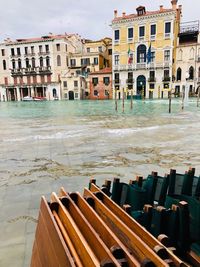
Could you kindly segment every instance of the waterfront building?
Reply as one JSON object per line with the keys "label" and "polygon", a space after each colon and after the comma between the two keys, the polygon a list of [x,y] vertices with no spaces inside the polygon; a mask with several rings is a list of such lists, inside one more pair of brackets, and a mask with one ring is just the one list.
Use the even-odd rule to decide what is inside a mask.
{"label": "waterfront building", "polygon": [[101,100],[112,99],[112,69],[110,68],[105,68],[103,69],[95,72],[91,72],[89,75],[90,83],[90,99],[93,100]]}
{"label": "waterfront building", "polygon": [[116,9],[114,12],[114,19],[112,20],[113,42],[112,48],[113,54],[113,86],[114,90],[113,97],[119,98],[123,98],[122,93],[125,92],[127,98],[131,95],[130,91],[133,90],[133,94],[135,97],[156,98],[168,97],[168,94],[172,87],[173,78],[175,74],[175,65],[176,51],[179,29],[182,6],[177,4],[178,0],[171,0],[171,7],[167,9],[162,6],[157,11],[147,11],[144,6],[139,6],[136,10],[136,14],[126,14],[124,11],[120,17]]}
{"label": "waterfront building", "polygon": [[193,21],[189,22],[181,23],[180,27],[179,38],[178,37],[179,42],[177,47],[176,56],[176,70],[174,86],[174,91],[177,96],[181,95],[186,85],[189,87],[189,92],[190,96],[195,95],[200,84],[200,46],[199,25],[199,21]]}
{"label": "waterfront building", "polygon": [[62,82],[64,86],[63,89],[64,99],[70,99],[68,100],[79,99],[90,99],[90,81],[89,74],[95,72],[99,72],[101,69],[112,66],[112,38],[105,38],[100,40],[95,41],[82,39],[82,45],[81,50],[75,52],[70,54],[69,59],[68,71],[63,75],[61,76]]}
{"label": "waterfront building", "polygon": [[68,70],[67,69],[69,60],[69,55],[78,51],[81,51],[82,43],[80,36],[76,34],[72,34],[56,35],[50,34],[39,38],[19,39],[13,41],[8,38],[0,46],[1,51],[0,58],[0,96],[1,101],[11,101],[9,100],[19,101],[26,97],[33,97],[44,98],[48,100],[58,99],[62,99],[62,90],[61,75]]}

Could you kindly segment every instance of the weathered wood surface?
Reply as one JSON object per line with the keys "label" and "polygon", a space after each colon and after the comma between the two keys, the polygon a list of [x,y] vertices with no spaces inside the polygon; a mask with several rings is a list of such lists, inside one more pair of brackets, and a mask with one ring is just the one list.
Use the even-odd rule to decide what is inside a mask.
{"label": "weathered wood surface", "polygon": [[41,202],[38,223],[35,236],[35,238],[31,262],[31,267],[42,267],[46,266],[51,267],[59,266],[62,267],[71,266],[75,267],[75,264],[67,247],[58,226],[57,225],[52,214],[47,202],[43,196]]}

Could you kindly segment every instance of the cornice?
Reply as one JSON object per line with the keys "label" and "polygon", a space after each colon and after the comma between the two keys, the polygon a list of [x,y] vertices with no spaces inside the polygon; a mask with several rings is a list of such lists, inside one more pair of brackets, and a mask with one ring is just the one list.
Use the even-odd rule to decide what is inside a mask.
{"label": "cornice", "polygon": [[174,15],[172,16],[176,16],[176,11],[169,11],[165,13],[152,14],[143,16],[136,16],[138,17],[124,19],[123,16],[120,20],[114,21],[113,19],[111,26],[115,26],[120,24],[121,25],[132,22],[141,21],[139,22],[145,21],[151,19],[167,17]]}

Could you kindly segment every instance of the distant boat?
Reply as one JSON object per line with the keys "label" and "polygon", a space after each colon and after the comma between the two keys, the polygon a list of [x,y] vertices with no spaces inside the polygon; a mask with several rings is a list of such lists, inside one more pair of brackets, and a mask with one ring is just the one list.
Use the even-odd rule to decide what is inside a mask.
{"label": "distant boat", "polygon": [[22,101],[33,101],[34,99],[30,96],[26,96],[22,98]]}
{"label": "distant boat", "polygon": [[34,97],[33,100],[36,101],[45,101],[48,100],[44,97]]}

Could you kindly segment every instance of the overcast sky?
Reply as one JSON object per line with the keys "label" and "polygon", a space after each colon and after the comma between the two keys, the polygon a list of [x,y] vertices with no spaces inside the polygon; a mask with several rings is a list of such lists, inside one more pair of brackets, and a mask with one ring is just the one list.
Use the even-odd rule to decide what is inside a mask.
{"label": "overcast sky", "polygon": [[[117,9],[120,15],[124,10],[127,14],[135,13],[136,6],[142,5],[146,6],[147,10],[158,10],[160,5],[163,5],[167,8],[171,7],[171,0],[0,0],[1,7],[0,16],[0,41],[2,41],[9,36],[12,39],[20,38],[37,37],[48,34],[50,32],[55,34],[68,33],[79,33],[83,38],[98,39],[107,36],[111,37],[111,31],[110,24],[113,17],[113,13],[114,9]],[[183,5],[183,16],[182,21],[198,20],[200,12],[200,0],[179,0],[178,3]]]}

